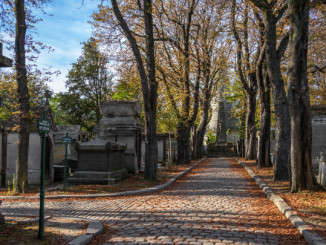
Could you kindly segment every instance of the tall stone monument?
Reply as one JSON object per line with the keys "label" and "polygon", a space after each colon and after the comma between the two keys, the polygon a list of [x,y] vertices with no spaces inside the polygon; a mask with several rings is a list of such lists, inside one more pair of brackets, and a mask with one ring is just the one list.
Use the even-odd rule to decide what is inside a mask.
{"label": "tall stone monument", "polygon": [[141,107],[140,103],[136,100],[132,100],[128,101],[109,101],[105,102],[100,105],[100,111],[103,118],[99,121],[99,125],[95,128],[96,132],[95,139],[101,140],[112,141],[120,144],[124,144],[128,147],[125,152],[125,167],[132,173],[137,174],[141,166],[141,122],[140,124]]}

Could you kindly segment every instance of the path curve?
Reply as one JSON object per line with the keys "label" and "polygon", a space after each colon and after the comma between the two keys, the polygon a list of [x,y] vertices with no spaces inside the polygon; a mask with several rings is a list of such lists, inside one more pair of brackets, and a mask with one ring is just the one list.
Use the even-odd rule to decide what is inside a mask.
{"label": "path curve", "polygon": [[[292,225],[263,194],[261,190],[253,183],[250,177],[241,172],[234,160],[225,158],[207,159],[184,178],[180,180],[170,188],[161,192],[147,195],[95,200],[46,201],[45,206],[46,214],[56,216],[64,216],[97,220],[108,223],[112,227],[118,232],[107,238],[106,244],[216,244],[306,244],[303,238]],[[39,202],[4,202],[1,206],[1,212],[6,215],[24,214],[38,215]]]}

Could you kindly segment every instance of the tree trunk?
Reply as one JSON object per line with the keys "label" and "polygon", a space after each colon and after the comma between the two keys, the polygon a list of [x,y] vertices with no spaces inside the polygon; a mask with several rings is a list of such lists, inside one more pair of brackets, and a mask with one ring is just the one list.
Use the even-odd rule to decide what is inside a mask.
{"label": "tree trunk", "polygon": [[181,122],[178,124],[177,133],[177,165],[182,165],[186,164],[185,157],[185,147],[186,141],[185,143],[186,135],[186,131],[185,126],[183,122]]}
{"label": "tree trunk", "polygon": [[286,36],[283,43],[279,45],[279,49],[276,48],[276,29],[277,19],[271,9],[264,12],[264,22],[266,30],[266,60],[268,76],[271,82],[274,102],[275,114],[275,139],[276,137],[275,153],[274,180],[288,180],[289,151],[290,141],[290,130],[289,117],[288,104],[280,67],[280,63],[282,55],[287,46],[287,38]]}
{"label": "tree trunk", "polygon": [[28,90],[26,69],[25,60],[25,39],[26,31],[27,27],[25,21],[25,11],[24,0],[15,0],[16,20],[16,26],[15,49],[15,66],[17,74],[18,92],[19,99],[20,119],[18,139],[18,151],[16,167],[16,184],[15,188],[18,193],[26,191],[28,186],[28,160],[29,138],[29,95]]}
{"label": "tree trunk", "polygon": [[156,123],[156,115],[157,93],[157,86],[155,71],[155,50],[153,28],[152,5],[152,0],[144,0],[144,13],[145,21],[146,43],[146,60],[148,76],[148,80],[149,94],[144,96],[145,108],[145,115],[146,131],[145,129],[146,136],[145,163],[145,179],[152,180],[157,180],[157,169],[158,151],[157,146]]}
{"label": "tree trunk", "polygon": [[191,137],[190,133],[191,131],[192,123],[191,126],[187,126],[185,132],[185,164],[189,164],[191,161],[191,144],[190,135]]}
{"label": "tree trunk", "polygon": [[288,70],[288,95],[290,112],[291,128],[291,167],[292,173],[291,192],[297,192],[306,189],[313,189],[317,187],[317,182],[313,173],[311,149],[312,145],[312,134],[310,108],[309,92],[309,88],[307,76],[307,63],[308,41],[309,1],[299,0],[290,0],[288,3],[290,15],[290,30],[289,47]]}
{"label": "tree trunk", "polygon": [[[199,159],[203,157],[203,145],[204,137],[206,132],[206,128],[208,123],[209,112],[210,104],[209,106],[210,96],[211,94],[208,88],[209,76],[207,79],[206,77],[207,86],[205,89],[204,94],[204,98],[202,108],[202,112],[199,125],[198,126],[196,132],[196,136],[197,142],[196,147],[197,151],[195,155],[196,155],[196,159]],[[209,71],[208,73],[205,74],[209,74]]]}
{"label": "tree trunk", "polygon": [[141,53],[138,44],[122,15],[120,11],[116,0],[111,0],[112,8],[121,28],[123,31],[132,49],[136,62],[141,81],[143,98],[144,100],[145,124],[145,179],[156,181],[157,179],[157,162],[158,156],[156,128],[156,116],[157,94],[157,85],[155,73],[155,49],[153,31],[152,6],[152,0],[144,0],[144,12],[146,40],[146,70],[145,68]]}
{"label": "tree trunk", "polygon": [[269,79],[266,73],[265,76],[264,81],[262,84],[258,83],[259,85],[260,110],[260,126],[259,141],[258,152],[259,150],[258,159],[258,163],[257,167],[259,168],[264,167],[269,167],[271,166],[270,155],[270,129],[271,125],[270,106],[270,88]]}
{"label": "tree trunk", "polygon": [[201,159],[203,156],[203,145],[204,137],[206,132],[206,128],[208,121],[208,108],[206,112],[205,107],[204,106],[201,117],[200,122],[195,133],[196,135],[197,142],[196,143],[196,150],[195,155],[196,159]]}
{"label": "tree trunk", "polygon": [[248,160],[252,160],[256,158],[256,132],[255,121],[256,101],[256,92],[248,92],[246,93],[247,97],[247,105],[246,126],[246,134],[245,145],[246,147],[245,152],[245,159]]}
{"label": "tree trunk", "polygon": [[1,151],[2,153],[1,160],[2,158],[1,175],[1,187],[3,187],[4,188],[6,184],[6,178],[7,160],[7,140],[8,132],[3,127],[2,132],[2,141],[1,143],[2,147]]}

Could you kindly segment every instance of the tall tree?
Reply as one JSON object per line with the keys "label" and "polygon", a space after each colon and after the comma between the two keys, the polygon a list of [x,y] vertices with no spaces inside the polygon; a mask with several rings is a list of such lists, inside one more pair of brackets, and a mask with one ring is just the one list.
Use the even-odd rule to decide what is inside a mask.
{"label": "tall tree", "polygon": [[288,6],[281,1],[272,1],[270,2],[266,0],[261,1],[255,0],[251,1],[262,11],[265,30],[265,54],[267,74],[271,84],[273,93],[275,112],[275,140],[276,138],[275,153],[274,180],[284,180],[288,179],[289,150],[290,142],[290,135],[289,112],[287,99],[281,72],[281,59],[287,47],[288,41],[288,35],[285,35],[278,46],[277,45],[278,38],[277,37],[277,24],[284,14]]}
{"label": "tall tree", "polygon": [[[165,85],[168,96],[178,118],[177,135],[178,152],[177,159],[177,164],[188,164],[191,159],[191,149],[190,134],[191,128],[196,118],[199,106],[198,101],[199,84],[201,77],[201,71],[198,66],[193,60],[196,56],[192,49],[194,44],[198,43],[198,32],[199,28],[198,23],[194,24],[194,17],[198,2],[194,0],[186,1],[181,4],[177,1],[166,1],[162,0],[157,2],[157,13],[158,19],[156,27],[158,40],[163,41],[162,50],[160,66],[158,70],[161,74],[161,78]],[[180,107],[177,106],[179,103]]]}
{"label": "tall tree", "polygon": [[72,64],[72,68],[69,70],[66,83],[66,87],[68,88],[68,92],[59,93],[52,99],[52,103],[54,106],[54,115],[60,119],[62,123],[77,124],[81,125],[87,131],[92,132],[94,127],[102,117],[99,110],[99,105],[107,99],[111,92],[113,83],[112,81],[113,77],[107,69],[108,61],[107,57],[99,50],[98,42],[93,38],[91,38],[83,44],[83,50],[81,55],[76,62]]}
{"label": "tall tree", "polygon": [[16,29],[15,44],[15,66],[17,74],[18,93],[18,97],[20,114],[20,124],[18,137],[19,139],[18,150],[18,154],[16,166],[16,191],[20,193],[26,191],[28,186],[28,160],[29,138],[29,96],[27,82],[27,76],[25,54],[25,40],[27,25],[26,27],[25,14],[25,4],[24,0],[15,0]]}
{"label": "tall tree", "polygon": [[255,121],[256,103],[257,87],[256,66],[259,56],[259,51],[256,51],[254,57],[251,57],[249,47],[249,4],[245,2],[243,22],[242,39],[237,28],[236,16],[236,0],[233,0],[231,10],[231,28],[237,45],[236,49],[237,63],[237,70],[243,90],[246,96],[247,102],[246,127],[245,152],[245,159],[256,159],[256,130]]}
{"label": "tall tree", "polygon": [[257,83],[259,92],[260,112],[260,126],[259,135],[257,163],[257,168],[263,167],[267,167],[271,166],[270,155],[270,137],[271,117],[271,113],[270,106],[271,108],[270,93],[270,84],[269,77],[267,73],[265,58],[265,27],[261,18],[258,11],[254,11],[255,16],[258,23],[259,33],[259,40],[258,49],[259,57],[256,66],[256,71]]}
{"label": "tall tree", "polygon": [[223,20],[226,16],[226,2],[203,1],[199,4],[197,17],[201,27],[199,31],[199,38],[197,47],[198,59],[197,63],[199,63],[202,74],[202,78],[200,99],[201,107],[198,126],[196,128],[194,140],[193,153],[194,159],[202,158],[203,154],[203,143],[207,125],[209,121],[209,113],[212,97],[216,95],[218,83],[225,78],[225,72],[227,69],[227,60],[231,49],[223,36],[221,31],[225,29],[225,24]]}
{"label": "tall tree", "polygon": [[304,189],[314,189],[317,185],[316,179],[313,173],[311,149],[312,145],[312,134],[310,109],[309,88],[307,76],[308,33],[309,15],[310,1],[300,0],[288,0],[288,4],[290,16],[290,29],[289,46],[288,69],[288,78],[287,82],[288,86],[288,95],[290,112],[291,128],[291,167],[292,173],[291,192],[296,192],[301,191]]}
{"label": "tall tree", "polygon": [[[157,87],[158,87],[155,74],[155,51],[153,27],[153,17],[152,13],[153,9],[151,0],[143,0],[143,2],[138,1],[139,7],[142,10],[146,44],[145,57],[142,56],[137,41],[134,37],[135,33],[131,31],[121,12],[116,0],[111,0],[112,7],[116,18],[118,21],[119,25],[128,41],[134,55],[136,62],[142,86],[142,91],[144,103],[145,121],[145,178],[153,181],[157,180],[157,147],[156,122]],[[145,60],[146,66],[144,63]]]}

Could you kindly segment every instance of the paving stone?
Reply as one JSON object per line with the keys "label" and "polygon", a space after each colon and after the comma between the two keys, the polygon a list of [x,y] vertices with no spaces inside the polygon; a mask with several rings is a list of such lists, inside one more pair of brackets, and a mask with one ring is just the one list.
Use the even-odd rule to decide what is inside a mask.
{"label": "paving stone", "polygon": [[[105,244],[160,244],[164,243],[187,244],[243,244],[279,244],[277,235],[257,229],[260,224],[255,216],[262,215],[255,212],[249,203],[257,197],[247,195],[246,190],[250,187],[243,177],[236,172],[230,170],[230,161],[225,159],[211,159],[205,166],[201,167],[186,179],[168,189],[161,192],[145,195],[96,200],[45,201],[46,215],[63,216],[72,216],[105,222],[117,230],[117,233],[107,240]],[[4,201],[1,206],[1,213],[33,215],[37,216],[39,211],[39,202],[8,202]],[[275,224],[280,226],[283,224]]]}

